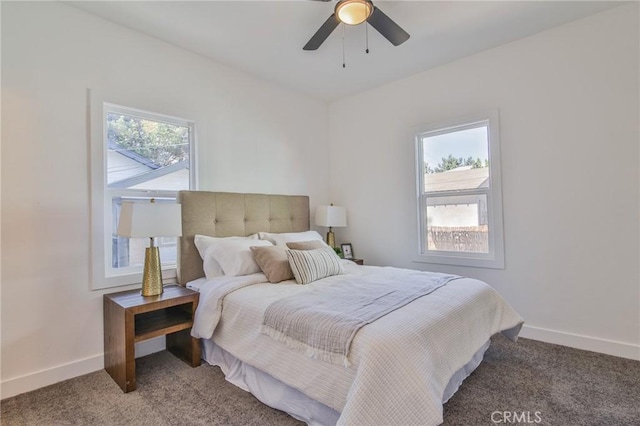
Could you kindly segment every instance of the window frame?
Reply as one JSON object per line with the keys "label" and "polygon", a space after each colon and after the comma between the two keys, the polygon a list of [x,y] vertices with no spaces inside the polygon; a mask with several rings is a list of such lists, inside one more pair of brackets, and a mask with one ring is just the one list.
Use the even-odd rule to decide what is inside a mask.
{"label": "window frame", "polygon": [[[413,132],[415,152],[417,207],[417,222],[418,230],[416,262],[500,269],[505,269],[504,250],[503,221],[500,152],[499,123],[499,113],[496,109],[491,111],[431,123],[415,128]],[[424,161],[424,138],[481,127],[487,125],[489,168],[489,187],[459,190],[441,191],[429,193],[425,192]],[[427,243],[427,229],[426,225],[428,198],[485,195],[487,200],[487,214],[489,253],[476,253],[435,250],[429,250]]]}
{"label": "window frame", "polygon": [[[107,132],[106,119],[108,113],[122,114],[138,118],[182,126],[189,128],[189,188],[194,191],[197,187],[196,160],[196,136],[195,121],[112,103],[91,95],[91,90],[87,90],[89,131],[88,132],[89,142],[91,193],[91,228],[90,232],[91,246],[91,289],[96,290],[138,284],[142,281],[142,266],[134,266],[119,268],[112,268],[112,238],[114,218],[113,211],[113,197],[118,196],[125,198],[146,199],[154,198],[163,199],[177,199],[177,191],[116,188],[109,188],[107,178]],[[168,284],[176,281],[176,264],[162,264],[163,281]]]}

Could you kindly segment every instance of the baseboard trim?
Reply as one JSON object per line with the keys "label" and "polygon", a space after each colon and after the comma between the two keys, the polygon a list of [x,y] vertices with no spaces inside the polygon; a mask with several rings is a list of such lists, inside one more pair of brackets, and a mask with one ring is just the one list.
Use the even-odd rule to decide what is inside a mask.
{"label": "baseboard trim", "polygon": [[[0,399],[4,399],[47,386],[69,379],[100,370],[104,368],[104,355],[100,354],[94,356],[39,371],[25,375],[5,380],[0,383]],[[149,340],[136,344],[135,353],[136,358],[142,357],[165,349],[165,341],[162,335],[161,337]]]}
{"label": "baseboard trim", "polygon": [[104,357],[102,353],[98,355],[75,361],[25,375],[2,381],[0,388],[0,398],[3,399],[17,395],[75,377],[93,372],[104,368]]}
{"label": "baseboard trim", "polygon": [[524,325],[520,334],[521,337],[574,348],[616,356],[634,360],[640,360],[640,345],[637,345],[571,333],[564,332],[532,326]]}
{"label": "baseboard trim", "polygon": [[140,342],[135,345],[135,358],[138,358],[149,355],[153,353],[161,351],[166,349],[166,340],[164,336],[159,337]]}

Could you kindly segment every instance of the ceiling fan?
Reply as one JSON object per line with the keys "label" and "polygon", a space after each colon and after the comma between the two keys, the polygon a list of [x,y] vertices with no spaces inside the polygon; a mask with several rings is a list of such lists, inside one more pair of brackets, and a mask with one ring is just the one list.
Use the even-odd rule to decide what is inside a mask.
{"label": "ceiling fan", "polygon": [[[305,50],[316,50],[324,42],[340,23],[351,25],[358,25],[364,22],[368,23],[395,46],[402,44],[410,37],[409,34],[379,9],[369,0],[339,0],[336,5],[333,13],[322,25],[302,49]],[[321,1],[332,1],[330,0],[318,0]]]}

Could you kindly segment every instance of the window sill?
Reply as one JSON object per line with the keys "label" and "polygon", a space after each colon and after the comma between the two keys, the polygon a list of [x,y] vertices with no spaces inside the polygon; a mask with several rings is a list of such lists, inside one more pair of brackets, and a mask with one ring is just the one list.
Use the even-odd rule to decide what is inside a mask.
{"label": "window sill", "polygon": [[[136,285],[140,285],[142,281],[142,272],[136,273],[107,277],[95,277],[90,290],[101,290]],[[176,269],[174,266],[173,268],[162,269],[163,285],[173,284],[177,283],[177,274]]]}
{"label": "window sill", "polygon": [[431,255],[419,255],[413,258],[411,262],[420,263],[441,264],[457,266],[495,269],[505,269],[504,259],[484,258],[475,257],[457,256]]}

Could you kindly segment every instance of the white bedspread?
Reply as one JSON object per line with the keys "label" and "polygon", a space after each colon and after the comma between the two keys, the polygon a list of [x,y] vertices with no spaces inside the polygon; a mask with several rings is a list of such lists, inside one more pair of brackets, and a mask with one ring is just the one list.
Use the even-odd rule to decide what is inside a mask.
{"label": "white bedspread", "polygon": [[280,299],[269,306],[264,315],[262,332],[294,349],[303,350],[309,356],[326,361],[350,366],[350,361],[348,356],[351,343],[360,328],[405,305],[436,290],[459,276],[394,268],[384,268],[364,281],[358,276],[343,275],[340,282],[324,282],[321,292],[309,292]]}
{"label": "white bedspread", "polygon": [[[362,328],[353,340],[350,356],[351,366],[345,367],[310,358],[260,333],[262,315],[269,304],[285,296],[320,291],[324,282],[345,279],[341,276],[330,277],[304,286],[293,283],[268,284],[262,273],[244,277],[214,279],[201,286],[201,297],[192,333],[195,337],[212,338],[218,345],[238,358],[341,413],[339,425],[434,425],[442,422],[442,396],[451,376],[471,359],[474,353],[496,332],[510,330],[510,338],[516,336],[523,321],[490,286],[480,281],[467,278],[456,280],[426,296],[418,299]],[[386,274],[389,268],[365,267],[344,263],[348,274],[361,276]]]}

